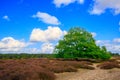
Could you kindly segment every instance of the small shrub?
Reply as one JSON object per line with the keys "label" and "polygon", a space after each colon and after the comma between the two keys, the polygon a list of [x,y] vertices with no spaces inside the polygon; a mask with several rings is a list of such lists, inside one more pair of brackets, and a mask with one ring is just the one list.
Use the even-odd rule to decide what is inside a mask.
{"label": "small shrub", "polygon": [[98,67],[100,67],[102,69],[109,69],[116,68],[120,68],[120,65],[118,63],[114,62],[113,62],[108,61],[104,62],[97,66]]}
{"label": "small shrub", "polygon": [[89,69],[93,69],[95,68],[91,67],[92,63],[87,61],[71,61],[73,60],[68,61],[64,60],[66,61],[61,60],[53,59],[39,58],[41,59],[23,59],[17,60],[19,59],[15,60],[10,59],[8,60],[0,60],[0,80],[55,80],[56,76],[55,77],[54,73],[71,72],[76,72],[78,68]]}
{"label": "small shrub", "polygon": [[0,65],[2,67],[0,68],[5,67],[1,70],[0,71],[0,80],[55,80],[55,76],[53,72],[49,72],[51,71],[45,69],[38,65],[36,64],[39,64],[39,60],[29,59],[23,59],[22,61],[18,60],[6,60],[5,63],[4,63]]}
{"label": "small shrub", "polygon": [[113,62],[117,64],[120,64],[120,60],[119,62],[117,59],[111,59],[107,61],[112,62]]}
{"label": "small shrub", "polygon": [[77,69],[79,68],[88,69],[93,69],[95,68],[91,66],[89,66],[93,64],[91,62],[83,61],[77,62],[79,61],[64,61],[63,60],[62,65],[69,66],[71,66]]}
{"label": "small shrub", "polygon": [[91,66],[87,65],[80,65],[80,68],[92,70],[96,69],[95,68]]}
{"label": "small shrub", "polygon": [[69,66],[67,68],[66,66],[65,72],[77,72],[77,69],[73,68],[75,67]]}
{"label": "small shrub", "polygon": [[103,60],[98,59],[94,59],[84,58],[76,58],[76,61],[85,61],[93,63],[98,63],[102,61]]}
{"label": "small shrub", "polygon": [[68,72],[77,72],[77,69],[73,68],[75,67],[69,66],[51,66],[47,68],[49,69],[49,70],[55,73],[59,73]]}
{"label": "small shrub", "polygon": [[51,61],[49,62],[51,63],[44,65],[48,70],[49,70],[56,73],[69,72],[76,72],[78,70],[76,69],[72,66],[67,63],[72,61],[63,61],[53,60]]}

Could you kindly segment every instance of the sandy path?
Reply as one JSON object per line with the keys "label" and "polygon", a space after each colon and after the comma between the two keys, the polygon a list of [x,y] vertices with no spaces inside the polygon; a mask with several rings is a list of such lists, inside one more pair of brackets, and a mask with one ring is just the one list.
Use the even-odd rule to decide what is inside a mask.
{"label": "sandy path", "polygon": [[89,70],[83,69],[79,69],[78,72],[70,72],[72,73],[67,72],[58,74],[56,74],[57,78],[56,80],[120,80],[120,69],[116,69],[104,70],[97,68],[94,70]]}

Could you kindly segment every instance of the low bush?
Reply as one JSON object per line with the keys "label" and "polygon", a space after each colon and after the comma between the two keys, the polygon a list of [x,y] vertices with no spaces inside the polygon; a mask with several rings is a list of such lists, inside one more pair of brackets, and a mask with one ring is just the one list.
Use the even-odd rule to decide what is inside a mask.
{"label": "low bush", "polygon": [[[0,65],[2,69],[3,68],[4,69],[0,70],[0,80],[55,80],[55,76],[53,72],[49,72],[51,71],[44,69],[46,68],[42,68],[41,66],[36,65],[36,63],[32,63],[36,61],[28,62],[32,60],[21,60],[23,61],[15,60],[6,60],[5,63],[4,63]],[[24,65],[23,63],[24,61]]]}
{"label": "low bush", "polygon": [[65,61],[53,59],[42,58],[38,59],[34,59],[30,58],[32,59],[22,59],[18,60],[20,59],[14,60],[10,59],[6,60],[0,60],[0,80],[55,80],[56,76],[55,77],[54,73],[71,72],[76,72],[78,68],[89,69],[94,69],[94,67],[91,67],[92,63],[87,61]]}
{"label": "low bush", "polygon": [[96,66],[102,69],[109,69],[116,68],[120,68],[120,66],[118,62],[116,61],[108,61],[104,62]]}
{"label": "low bush", "polygon": [[76,61],[85,61],[93,63],[98,63],[103,61],[99,59],[95,59],[85,58],[76,58]]}
{"label": "low bush", "polygon": [[95,67],[89,66],[93,64],[91,62],[83,61],[59,61],[60,63],[61,64],[65,66],[71,66],[77,69],[79,68],[88,69],[95,69],[93,68]]}
{"label": "low bush", "polygon": [[71,72],[77,72],[77,69],[71,66],[49,66],[48,69],[53,72],[56,73]]}

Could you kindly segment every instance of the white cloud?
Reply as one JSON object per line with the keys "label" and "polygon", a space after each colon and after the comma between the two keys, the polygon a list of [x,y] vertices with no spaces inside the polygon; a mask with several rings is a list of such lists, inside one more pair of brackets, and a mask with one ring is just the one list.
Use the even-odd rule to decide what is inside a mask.
{"label": "white cloud", "polygon": [[119,42],[115,40],[117,39],[113,39],[113,41],[107,40],[97,40],[96,43],[97,45],[102,46],[106,46],[107,50],[112,52],[115,53],[119,53],[120,55],[120,44],[117,43]]}
{"label": "white cloud", "polygon": [[36,45],[39,47],[35,47],[36,46],[33,44],[32,46],[35,46],[33,47],[30,47],[32,48],[28,47],[21,50],[23,51],[20,52],[27,53],[33,53],[31,54],[38,53],[52,53],[55,47],[55,43],[46,42],[39,45]]}
{"label": "white cloud", "polygon": [[113,41],[117,43],[120,43],[120,38],[115,38]]}
{"label": "white cloud", "polygon": [[33,29],[33,30],[30,36],[30,41],[37,42],[47,42],[51,41],[58,40],[66,33],[66,31],[62,31],[59,27],[56,27],[48,26],[48,29],[44,30],[42,30],[38,28]]}
{"label": "white cloud", "polygon": [[8,16],[6,14],[4,17],[3,15],[3,19],[7,20],[8,22],[10,20]]}
{"label": "white cloud", "polygon": [[101,45],[99,44],[103,41],[99,40],[96,40],[96,44],[99,45]]}
{"label": "white cloud", "polygon": [[0,42],[0,52],[14,52],[19,51],[23,48],[27,46],[27,44],[26,43],[22,41],[16,40],[14,38],[10,37],[7,37],[3,38]]}
{"label": "white cloud", "polygon": [[98,45],[104,46],[104,44],[108,44],[112,41],[108,40],[97,40],[96,43]]}
{"label": "white cloud", "polygon": [[[30,45],[32,46],[26,47],[24,48],[19,51],[19,53],[30,53],[34,54],[38,53],[36,54],[43,53],[52,53],[55,47],[55,45],[56,43],[45,42],[43,43],[38,44],[40,43],[38,43]],[[37,44],[37,45],[36,46],[36,44]]]}
{"label": "white cloud", "polygon": [[110,51],[114,53],[119,53],[120,55],[120,45],[118,44],[109,44],[105,45],[107,47],[108,51]]}
{"label": "white cloud", "polygon": [[[20,52],[19,50],[19,53],[33,53],[31,54],[41,53],[40,49],[35,47],[31,48],[29,47],[25,47],[27,48],[23,48]],[[34,46],[33,44],[32,46]]]}
{"label": "white cloud", "polygon": [[97,34],[95,32],[91,32],[92,36],[95,37],[96,37]]}
{"label": "white cloud", "polygon": [[54,47],[52,43],[43,43],[41,47],[41,53],[52,53],[54,49]]}
{"label": "white cloud", "polygon": [[31,54],[38,53],[52,53],[55,47],[55,44],[57,43],[44,42],[46,43],[38,44],[27,42],[29,43],[27,43],[21,40],[17,40],[11,37],[6,37],[0,40],[0,53],[33,53]]}
{"label": "white cloud", "polygon": [[56,7],[60,8],[62,5],[66,6],[72,3],[78,2],[79,4],[83,4],[84,2],[84,0],[54,0],[53,2],[56,6]]}
{"label": "white cloud", "polygon": [[113,14],[120,14],[120,0],[94,0],[94,3],[91,11],[90,12],[91,14],[95,14],[99,15],[105,12],[105,10],[110,9],[115,13]]}
{"label": "white cloud", "polygon": [[77,3],[83,4],[84,2],[84,0],[76,0],[79,2]]}
{"label": "white cloud", "polygon": [[36,14],[31,17],[36,18],[37,18],[41,21],[48,24],[57,25],[61,24],[59,20],[54,16],[50,15],[51,14],[41,12],[37,12]]}
{"label": "white cloud", "polygon": [[65,6],[70,4],[76,1],[74,0],[54,0],[53,2],[56,6],[57,7],[61,7],[61,5],[65,5]]}

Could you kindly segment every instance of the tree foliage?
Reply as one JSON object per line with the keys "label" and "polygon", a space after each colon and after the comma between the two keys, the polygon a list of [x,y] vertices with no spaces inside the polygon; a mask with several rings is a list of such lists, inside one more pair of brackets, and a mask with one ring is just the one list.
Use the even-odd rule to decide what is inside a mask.
{"label": "tree foliage", "polygon": [[105,47],[106,46],[101,47],[97,46],[95,42],[95,39],[91,36],[93,35],[85,30],[85,29],[77,27],[73,27],[75,28],[71,28],[68,32],[63,38],[63,39],[59,41],[59,43],[55,48],[54,52],[58,55],[55,56],[58,58],[87,58],[102,59],[109,59],[110,57],[110,55],[107,51]]}

